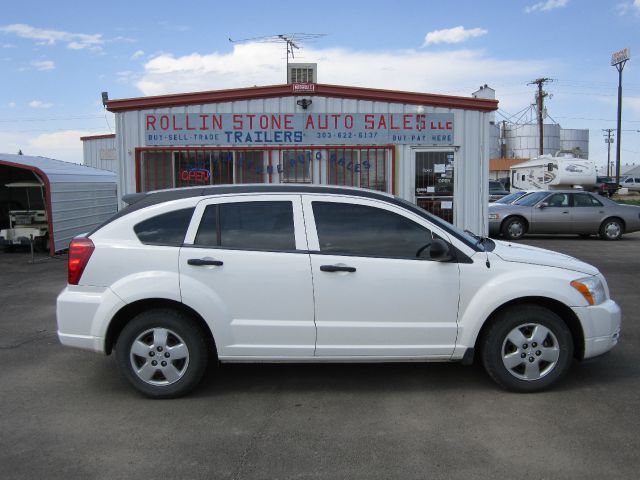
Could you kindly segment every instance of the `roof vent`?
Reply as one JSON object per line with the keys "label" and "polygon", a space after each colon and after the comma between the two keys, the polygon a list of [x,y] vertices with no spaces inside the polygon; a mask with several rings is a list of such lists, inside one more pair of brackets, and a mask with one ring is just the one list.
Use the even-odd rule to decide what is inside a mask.
{"label": "roof vent", "polygon": [[287,79],[287,83],[291,84],[300,83],[317,83],[317,63],[289,63],[288,66]]}

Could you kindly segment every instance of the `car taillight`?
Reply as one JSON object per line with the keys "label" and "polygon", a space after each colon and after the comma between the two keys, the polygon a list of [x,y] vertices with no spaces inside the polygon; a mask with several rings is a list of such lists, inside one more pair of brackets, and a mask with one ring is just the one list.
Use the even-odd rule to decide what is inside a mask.
{"label": "car taillight", "polygon": [[90,238],[78,238],[72,240],[69,246],[68,259],[68,283],[71,285],[77,285],[92,254],[95,248],[94,244]]}

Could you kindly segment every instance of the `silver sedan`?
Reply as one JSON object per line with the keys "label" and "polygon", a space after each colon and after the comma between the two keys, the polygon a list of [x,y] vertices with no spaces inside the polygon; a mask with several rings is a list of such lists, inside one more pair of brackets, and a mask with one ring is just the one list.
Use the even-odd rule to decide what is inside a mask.
{"label": "silver sedan", "polygon": [[572,190],[555,190],[530,193],[511,204],[489,204],[489,230],[492,235],[501,234],[508,239],[514,240],[521,238],[526,234],[577,234],[585,237],[596,233],[604,240],[618,240],[623,234],[640,230],[640,207],[620,204],[607,198],[590,193]]}

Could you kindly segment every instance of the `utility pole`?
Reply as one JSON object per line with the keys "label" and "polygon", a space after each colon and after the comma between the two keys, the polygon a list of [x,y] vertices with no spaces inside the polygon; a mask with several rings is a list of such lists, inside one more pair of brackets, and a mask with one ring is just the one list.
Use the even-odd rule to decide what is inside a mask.
{"label": "utility pole", "polygon": [[605,131],[607,136],[606,135],[605,141],[607,144],[608,151],[607,162],[607,176],[610,177],[611,175],[611,169],[610,154],[612,139],[612,133],[615,129],[603,129],[604,133]]}
{"label": "utility pole", "polygon": [[616,156],[616,186],[619,185],[620,175],[620,162],[621,140],[621,122],[622,100],[622,72],[625,65],[630,58],[630,53],[628,48],[624,49],[614,53],[611,60],[611,65],[616,67],[618,74],[618,97],[617,120]]}
{"label": "utility pole", "polygon": [[538,113],[537,118],[538,118],[539,134],[539,156],[543,155],[544,151],[544,143],[543,139],[544,131],[543,119],[544,98],[549,94],[543,90],[543,85],[548,82],[553,81],[549,78],[539,78],[527,84],[530,85],[537,84],[538,88],[538,91],[536,95],[536,101]]}

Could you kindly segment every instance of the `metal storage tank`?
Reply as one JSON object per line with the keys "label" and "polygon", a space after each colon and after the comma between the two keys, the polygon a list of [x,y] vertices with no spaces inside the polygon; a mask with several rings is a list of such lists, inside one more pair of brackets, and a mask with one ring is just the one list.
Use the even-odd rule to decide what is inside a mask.
{"label": "metal storage tank", "polygon": [[84,136],[79,139],[83,142],[83,164],[91,167],[118,173],[118,167],[115,134],[105,134],[103,135]]}
{"label": "metal storage tank", "polygon": [[47,216],[50,254],[66,249],[73,237],[90,231],[116,213],[118,204],[116,189],[117,178],[114,173],[77,164],[43,157],[9,154],[0,154],[0,167],[5,169],[6,181],[10,178],[13,171],[29,171],[44,186],[44,200]]}
{"label": "metal storage tank", "polygon": [[[516,124],[506,128],[506,135],[507,152],[508,156],[515,158],[534,158],[539,156],[539,128],[537,124]],[[560,150],[560,133],[561,127],[557,124],[544,124],[544,149],[543,154],[548,154],[553,155]]]}
{"label": "metal storage tank", "polygon": [[560,144],[561,150],[568,150],[572,151],[575,149],[579,149],[579,157],[584,158],[589,158],[589,129],[560,129]]}

